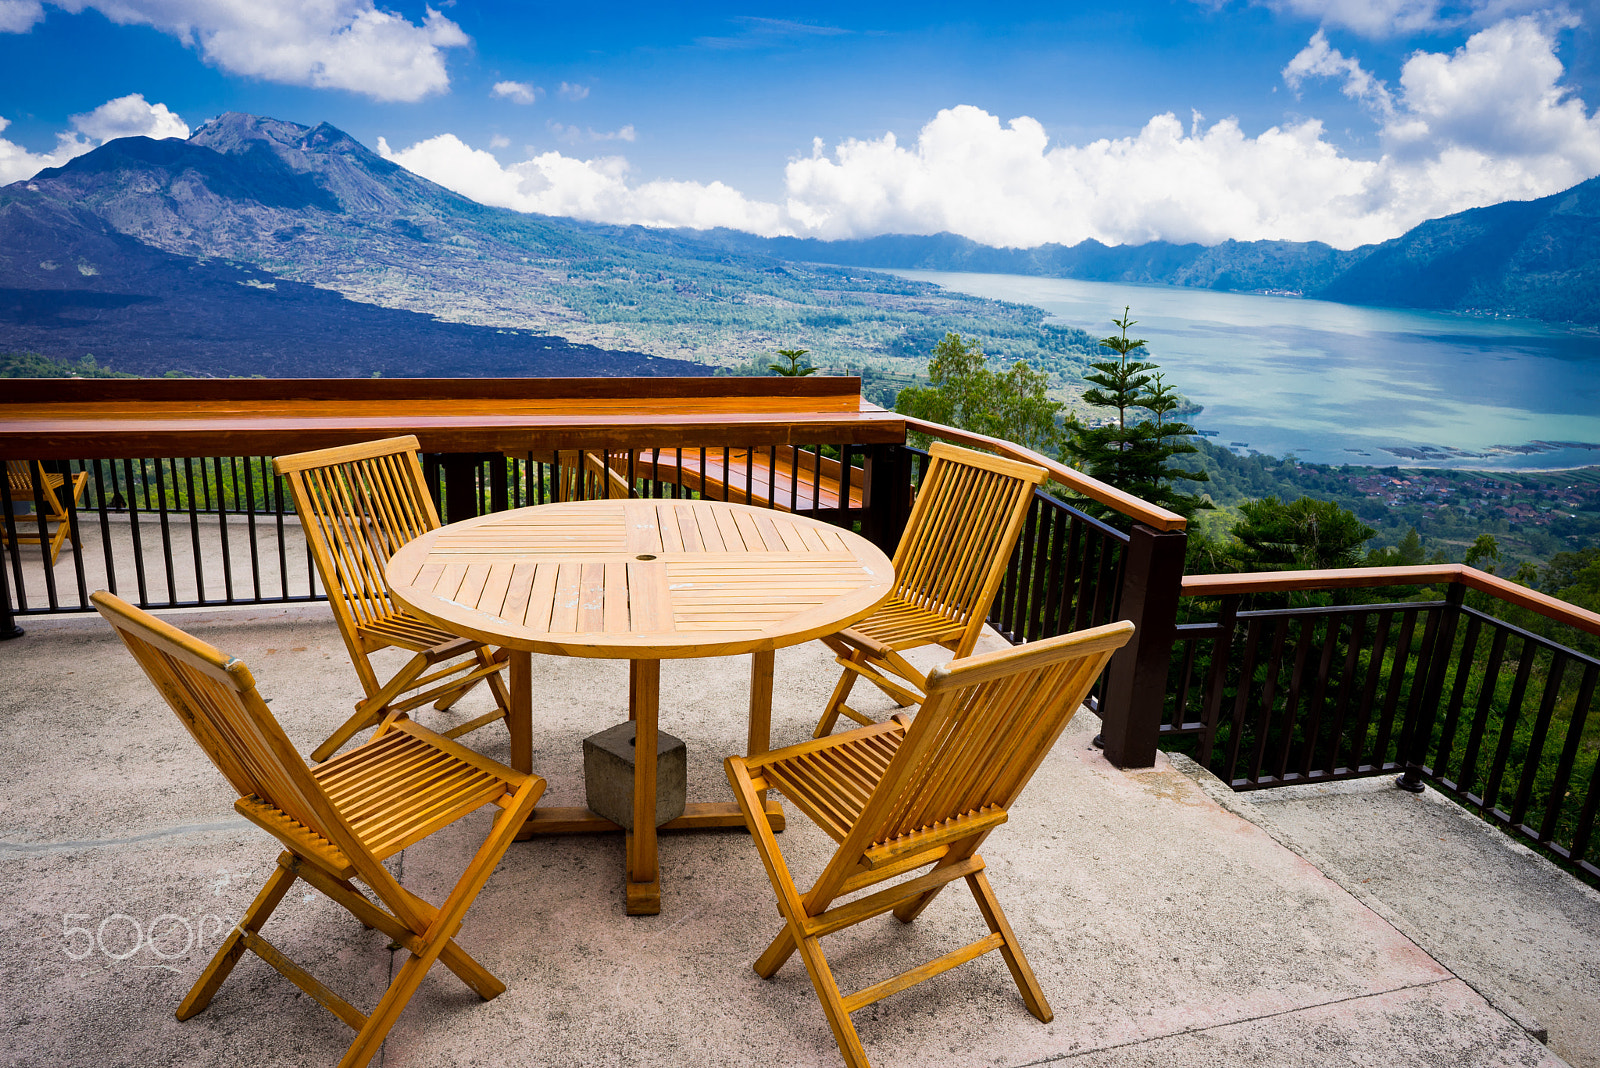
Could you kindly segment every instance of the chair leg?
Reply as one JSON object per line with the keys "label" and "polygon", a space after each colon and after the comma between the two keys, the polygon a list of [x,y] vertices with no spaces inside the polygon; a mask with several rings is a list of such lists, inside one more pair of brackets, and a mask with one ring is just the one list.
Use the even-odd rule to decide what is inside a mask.
{"label": "chair leg", "polygon": [[991,931],[1002,938],[1001,952],[1029,1012],[1040,1021],[1048,1023],[1053,1019],[1053,1013],[1023,952],[994,894],[984,871],[980,870],[965,878]]}
{"label": "chair leg", "polygon": [[419,654],[412,657],[381,689],[358,702],[355,713],[312,752],[312,760],[317,763],[326,761],[360,731],[381,721],[390,703],[410,688],[413,682],[425,673],[429,665],[426,657]]}
{"label": "chair leg", "polygon": [[814,731],[813,737],[820,739],[831,734],[859,675],[855,668],[846,666]]}
{"label": "chair leg", "polygon": [[239,923],[230,933],[175,1012],[178,1020],[187,1020],[205,1009],[246,950],[245,933],[257,934],[295,881],[298,875],[280,861],[279,866],[263,887]]}
{"label": "chair leg", "polygon": [[369,710],[366,702],[311,753],[311,759],[317,763],[325,762],[360,731],[376,724],[383,718],[381,711]]}
{"label": "chair leg", "polygon": [[753,969],[762,979],[769,979],[779,971],[797,949],[797,944],[792,930],[786,925],[774,939],[753,965]]}
{"label": "chair leg", "polygon": [[438,711],[444,711],[449,709],[481,682],[485,680],[480,678],[472,680],[464,685],[453,690],[448,691],[435,701],[432,707]]}
{"label": "chair leg", "polygon": [[[414,952],[421,948],[422,942],[396,918],[380,909],[364,897],[350,881],[336,878],[310,864],[301,869],[301,877],[343,906],[367,929],[377,929]],[[456,944],[452,939],[440,953],[439,959],[467,985],[487,1001],[495,997],[506,989],[503,983]]]}
{"label": "chair leg", "polygon": [[[447,692],[434,703],[433,708],[440,711],[449,709],[481,682],[487,681],[493,697],[502,717],[509,711],[509,697],[505,689],[504,681],[498,673],[474,679],[456,690]],[[491,667],[497,662],[488,650],[480,647],[475,653],[476,661],[480,667]],[[492,719],[482,719],[482,723],[492,722]]]}
{"label": "chair leg", "polygon": [[839,1049],[848,1068],[870,1068],[861,1040],[843,1003],[843,999],[822,951],[819,940],[814,937],[800,938],[798,948]]}
{"label": "chair leg", "polygon": [[421,952],[412,951],[353,1043],[339,1063],[339,1068],[362,1068],[378,1050],[387,1034],[433,964],[453,942],[452,937],[468,908],[480,892],[544,790],[544,780],[538,780],[521,788],[517,802],[503,810],[496,818],[491,830],[444,904],[433,917],[422,937]]}
{"label": "chair leg", "polygon": [[[893,916],[902,923],[910,924],[927,908],[943,889],[950,884],[946,882],[937,885],[922,894],[909,898],[893,909]],[[930,872],[930,873],[960,862],[961,857],[953,858],[947,854]]]}

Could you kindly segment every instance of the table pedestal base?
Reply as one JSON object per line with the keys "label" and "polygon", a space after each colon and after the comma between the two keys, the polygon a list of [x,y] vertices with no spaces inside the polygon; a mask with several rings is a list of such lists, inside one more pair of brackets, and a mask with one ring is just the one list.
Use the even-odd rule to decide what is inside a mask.
{"label": "table pedestal base", "polygon": [[[582,807],[545,807],[534,810],[516,836],[519,841],[549,835],[623,832],[621,826]],[[693,803],[686,806],[684,815],[660,826],[656,832],[685,831],[745,827],[743,816],[735,803]],[[650,882],[633,882],[625,871],[625,905],[627,915],[655,915],[660,913],[660,878],[658,869]],[[765,799],[766,816],[773,832],[782,832],[786,825],[783,809],[774,798]],[[627,850],[630,856],[635,846],[633,832],[626,832]]]}
{"label": "table pedestal base", "polygon": [[[516,836],[519,842],[545,835],[608,833],[623,831],[621,826],[582,807],[556,807],[546,806],[535,809]],[[657,827],[658,832],[701,830],[723,828],[743,828],[745,824],[737,805],[733,803],[691,803],[686,805],[684,815]],[[782,832],[786,826],[783,810],[775,799],[769,798],[765,804],[770,826],[774,832]]]}

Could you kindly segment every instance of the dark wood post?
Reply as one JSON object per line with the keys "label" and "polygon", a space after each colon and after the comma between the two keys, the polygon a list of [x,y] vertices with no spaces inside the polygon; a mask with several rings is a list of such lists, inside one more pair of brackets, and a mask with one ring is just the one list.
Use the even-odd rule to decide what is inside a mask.
{"label": "dark wood post", "polygon": [[1136,625],[1134,637],[1112,659],[1101,709],[1104,750],[1108,761],[1121,768],[1151,767],[1154,763],[1175,635],[1176,613],[1184,571],[1186,535],[1182,530],[1163,532],[1135,523],[1128,544],[1119,614]]}
{"label": "dark wood post", "polygon": [[453,523],[478,516],[482,508],[479,477],[483,463],[487,461],[504,460],[503,453],[448,453],[438,455],[438,461],[444,472],[444,522]]}
{"label": "dark wood post", "polygon": [[866,514],[863,534],[888,555],[892,556],[897,547],[909,516],[910,493],[908,483],[910,472],[909,458],[903,447],[895,444],[875,444],[867,449],[865,460],[865,483],[863,497]]}
{"label": "dark wood post", "polygon": [[507,511],[510,506],[510,472],[515,469],[504,453],[493,454],[490,462],[491,480],[491,510],[495,512]]}

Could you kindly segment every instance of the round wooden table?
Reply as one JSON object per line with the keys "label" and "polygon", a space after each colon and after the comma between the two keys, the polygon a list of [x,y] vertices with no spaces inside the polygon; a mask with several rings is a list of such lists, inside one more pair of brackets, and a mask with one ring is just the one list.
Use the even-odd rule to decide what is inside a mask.
{"label": "round wooden table", "polygon": [[[748,751],[752,755],[769,750],[774,650],[834,632],[870,614],[893,588],[893,565],[877,547],[852,532],[814,520],[756,507],[718,502],[656,499],[591,501],[537,506],[483,516],[437,529],[406,544],[390,559],[385,576],[396,600],[446,630],[505,648],[510,653],[511,764],[531,772],[531,653],[630,660],[630,718],[636,721],[636,752],[656,752],[660,660],[752,653]],[[626,900],[629,914],[656,914],[661,909],[654,814],[656,762],[637,760],[634,789],[634,831],[628,834]],[[536,809],[521,835],[622,830],[619,826],[581,808]],[[663,830],[743,826],[736,804],[692,804]],[[768,800],[768,817],[781,830],[782,808]]]}

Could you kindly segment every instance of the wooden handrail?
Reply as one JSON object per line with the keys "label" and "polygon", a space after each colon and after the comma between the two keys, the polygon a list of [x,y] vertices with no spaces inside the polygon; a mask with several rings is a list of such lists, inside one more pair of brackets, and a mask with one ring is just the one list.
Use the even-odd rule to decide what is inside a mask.
{"label": "wooden handrail", "polygon": [[1094,500],[1154,529],[1165,531],[1186,529],[1187,522],[1184,517],[1079,472],[1058,461],[1009,441],[904,415],[906,429],[980,448],[1013,459],[1042,466],[1053,479],[1079,494]]}
{"label": "wooden handrail", "polygon": [[416,434],[426,452],[450,453],[547,451],[571,447],[630,449],[666,444],[721,447],[833,444],[897,444],[904,441],[904,420],[860,398],[858,377],[773,378],[703,377],[611,379],[492,379],[8,380],[0,393],[0,455],[10,459],[59,459],[263,455],[344,445],[407,433]]}
{"label": "wooden handrail", "polygon": [[1216,597],[1250,593],[1285,592],[1398,585],[1420,585],[1438,583],[1460,584],[1592,634],[1600,635],[1600,615],[1461,563],[1399,567],[1373,567],[1330,570],[1286,571],[1186,576],[1180,592],[1184,597]]}

